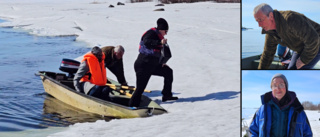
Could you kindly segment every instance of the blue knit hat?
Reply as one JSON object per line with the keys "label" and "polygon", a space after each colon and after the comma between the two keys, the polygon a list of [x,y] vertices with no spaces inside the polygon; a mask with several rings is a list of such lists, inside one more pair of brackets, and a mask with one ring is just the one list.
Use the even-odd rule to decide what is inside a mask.
{"label": "blue knit hat", "polygon": [[103,51],[97,46],[96,46],[92,48],[91,53],[95,55],[97,55]]}
{"label": "blue knit hat", "polygon": [[101,48],[100,48],[97,46],[96,46],[92,48],[91,53],[96,56],[99,62],[103,61],[102,60],[102,55],[103,57],[102,53],[103,55]]}

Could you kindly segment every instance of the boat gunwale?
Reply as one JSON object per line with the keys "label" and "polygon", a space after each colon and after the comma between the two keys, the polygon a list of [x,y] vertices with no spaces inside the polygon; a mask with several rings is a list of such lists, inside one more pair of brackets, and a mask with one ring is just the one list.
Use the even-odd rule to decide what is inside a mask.
{"label": "boat gunwale", "polygon": [[[260,55],[256,55],[245,57],[246,58],[241,58],[241,69],[244,70],[258,70],[258,65],[257,67],[253,67],[252,63],[256,62],[254,61],[256,60],[260,62],[260,57],[261,59],[262,54],[258,54]],[[286,70],[286,68],[285,67],[281,65],[281,60],[280,62],[279,56],[276,55],[273,57],[273,61],[271,63],[268,69],[265,70]],[[243,66],[247,64],[250,64],[250,67],[245,66]],[[271,67],[272,67],[272,66],[277,68],[269,68]],[[249,60],[250,62],[247,61]]]}

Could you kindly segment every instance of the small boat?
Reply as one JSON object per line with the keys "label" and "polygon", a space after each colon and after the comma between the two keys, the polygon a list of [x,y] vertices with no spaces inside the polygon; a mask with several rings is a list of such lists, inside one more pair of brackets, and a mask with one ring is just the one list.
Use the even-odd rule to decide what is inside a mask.
{"label": "small boat", "polygon": [[55,98],[50,95],[46,95],[43,104],[43,111],[42,115],[46,117],[44,122],[43,125],[55,125],[68,126],[72,124],[78,123],[89,122],[94,122],[98,120],[102,120],[109,121],[113,118],[105,117],[101,117],[101,115],[96,114],[84,111],[69,105],[68,105],[61,101]]}
{"label": "small boat", "polygon": [[[241,62],[241,66],[242,70],[254,70],[258,69],[258,66],[260,62],[260,56],[262,55],[254,55],[256,56],[252,56],[244,58],[243,58]],[[284,66],[282,66],[281,61],[279,58],[280,57],[275,56],[274,59],[271,64],[269,68],[270,69],[286,69],[286,67]]]}
{"label": "small boat", "polygon": [[[166,113],[167,111],[155,102],[146,96],[142,95],[141,102],[139,107],[129,107],[128,104],[130,97],[122,94],[114,89],[110,95],[111,101],[107,101],[97,98],[75,91],[73,84],[73,78],[68,78],[67,74],[44,71],[40,71],[36,74],[39,75],[42,81],[45,91],[46,92],[57,99],[67,104],[79,109],[104,116],[118,118],[125,118],[146,117]],[[115,82],[111,84],[116,84]],[[130,91],[126,91],[127,93]]]}
{"label": "small boat", "polygon": [[[73,85],[73,75],[69,72],[75,72],[73,71],[68,71],[69,75],[64,74],[66,73],[60,73],[45,71],[39,71],[36,75],[40,76],[44,87],[45,91],[46,92],[57,99],[69,105],[82,110],[88,112],[108,117],[119,118],[128,118],[145,117],[167,113],[167,111],[158,104],[146,96],[142,95],[140,105],[139,107],[130,107],[128,106],[130,98],[127,94],[130,94],[130,89],[123,89],[119,88],[112,90],[110,95],[111,101],[107,101],[84,94],[76,91]],[[120,84],[113,80],[108,79],[112,84],[118,87],[121,87]],[[61,64],[61,66],[67,64],[64,58]],[[120,93],[124,91],[126,93]],[[66,68],[62,69],[59,70],[63,70]]]}
{"label": "small boat", "polygon": [[[260,62],[260,59],[261,55],[254,55],[256,56],[252,56],[244,58],[241,61],[241,66],[242,70],[254,70],[258,69],[258,66]],[[280,60],[279,56],[274,56],[274,59],[270,65],[269,69],[285,69],[288,67],[286,66],[282,66],[281,62],[281,58]],[[314,67],[313,69],[320,69],[320,62],[318,62]]]}
{"label": "small boat", "polygon": [[249,28],[244,27],[240,28],[242,29],[242,31],[248,30],[253,28]]}

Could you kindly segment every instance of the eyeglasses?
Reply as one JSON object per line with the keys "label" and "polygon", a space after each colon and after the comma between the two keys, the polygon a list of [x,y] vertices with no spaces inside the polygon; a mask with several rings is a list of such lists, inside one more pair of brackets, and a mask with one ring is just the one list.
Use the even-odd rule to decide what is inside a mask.
{"label": "eyeglasses", "polygon": [[272,87],[272,89],[281,88],[285,88],[285,84],[283,83],[279,84],[278,86],[272,85],[271,89]]}

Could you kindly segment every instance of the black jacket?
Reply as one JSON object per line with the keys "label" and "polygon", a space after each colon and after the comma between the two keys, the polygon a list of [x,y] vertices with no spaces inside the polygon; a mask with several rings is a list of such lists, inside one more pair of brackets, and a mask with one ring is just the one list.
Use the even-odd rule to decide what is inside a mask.
{"label": "black jacket", "polygon": [[110,46],[106,46],[101,48],[102,52],[104,52],[105,56],[105,67],[106,67],[116,76],[119,83],[121,84],[125,84],[126,82],[125,75],[124,77],[123,60],[121,59],[117,59],[114,54],[114,48],[116,47]]}
{"label": "black jacket", "polygon": [[156,28],[152,28],[145,32],[141,39],[140,44],[139,53],[140,51],[139,57],[138,55],[137,61],[141,61],[151,65],[158,65],[161,54],[161,50],[162,46],[161,41],[163,38],[163,37],[160,33]]}

